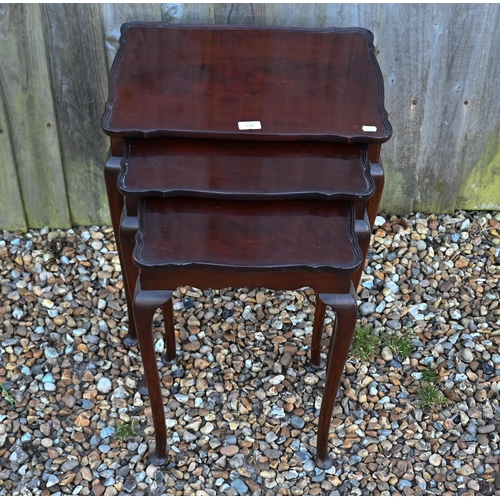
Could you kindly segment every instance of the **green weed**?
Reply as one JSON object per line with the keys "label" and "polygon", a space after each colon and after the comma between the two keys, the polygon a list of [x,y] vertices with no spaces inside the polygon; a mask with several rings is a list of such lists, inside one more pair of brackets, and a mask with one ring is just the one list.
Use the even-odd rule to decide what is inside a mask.
{"label": "green weed", "polygon": [[371,329],[365,326],[366,327],[357,327],[353,339],[353,343],[351,351],[351,355],[361,361],[365,361],[371,358],[375,354],[375,350],[380,344],[380,338],[376,336],[371,333]]}
{"label": "green weed", "polygon": [[439,407],[446,406],[452,402],[443,395],[441,391],[436,388],[432,382],[422,387],[418,392],[419,397],[420,395],[422,408],[428,407],[434,410]]}
{"label": "green weed", "polygon": [[135,429],[136,425],[134,422],[127,423],[123,423],[118,422],[116,426],[116,430],[115,434],[116,438],[120,441],[120,447],[123,443],[123,442],[138,435]]}
{"label": "green weed", "polygon": [[14,401],[13,399],[7,390],[4,386],[4,385],[0,383],[1,394],[10,404],[10,405],[14,407]]}
{"label": "green weed", "polygon": [[436,372],[433,368],[427,367],[422,371],[422,381],[429,383],[432,383],[437,381],[437,376]]}
{"label": "green weed", "polygon": [[406,331],[399,335],[386,333],[382,334],[381,339],[382,343],[387,346],[392,350],[394,354],[397,354],[404,358],[408,357],[415,349],[411,337],[410,332],[407,328]]}

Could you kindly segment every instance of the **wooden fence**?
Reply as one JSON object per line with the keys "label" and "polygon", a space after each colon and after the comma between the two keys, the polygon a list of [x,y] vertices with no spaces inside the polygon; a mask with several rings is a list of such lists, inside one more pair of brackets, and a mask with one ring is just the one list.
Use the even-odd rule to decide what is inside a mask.
{"label": "wooden fence", "polygon": [[0,7],[0,228],[19,229],[109,223],[102,171],[107,155],[108,141],[100,129],[100,119],[107,96],[107,75],[117,48],[121,23],[128,21],[143,21],[321,27],[334,26],[363,26],[374,32],[379,61],[385,79],[386,105],[394,130],[393,139],[382,148],[388,178],[382,207],[390,213],[403,214],[413,211],[450,212],[456,208],[475,209],[500,209],[500,5],[494,4],[303,4],[5,4]]}

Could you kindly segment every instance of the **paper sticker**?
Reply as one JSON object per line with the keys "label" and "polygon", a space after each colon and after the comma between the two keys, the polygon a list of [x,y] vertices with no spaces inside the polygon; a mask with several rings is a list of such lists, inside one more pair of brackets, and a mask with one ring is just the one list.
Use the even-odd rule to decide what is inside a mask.
{"label": "paper sticker", "polygon": [[375,126],[367,126],[365,125],[361,127],[364,132],[375,132],[377,131],[377,127]]}
{"label": "paper sticker", "polygon": [[261,123],[260,121],[241,121],[243,122],[238,122],[238,126],[239,130],[259,130],[262,128]]}

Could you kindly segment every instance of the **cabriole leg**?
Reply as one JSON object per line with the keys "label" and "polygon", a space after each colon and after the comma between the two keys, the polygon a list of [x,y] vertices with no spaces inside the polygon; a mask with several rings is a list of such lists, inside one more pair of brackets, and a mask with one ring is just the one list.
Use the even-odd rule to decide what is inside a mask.
{"label": "cabriole leg", "polygon": [[[130,278],[129,271],[131,259],[131,250],[123,246],[120,226],[122,218],[122,213],[124,209],[124,199],[117,187],[117,181],[120,170],[120,164],[121,158],[113,156],[109,158],[105,168],[105,180],[111,217],[116,243],[119,258],[121,266],[126,298],[129,323],[128,333],[123,340],[124,344],[128,346],[132,346],[137,344],[137,339],[134,320],[132,303],[135,283],[137,276]],[[128,232],[123,238],[129,238]],[[134,242],[135,234],[131,237]],[[135,269],[133,262],[131,266]]]}
{"label": "cabriole leg", "polygon": [[313,369],[320,369],[324,368],[325,364],[324,360],[321,358],[320,353],[326,308],[325,304],[321,299],[319,293],[316,296],[316,303],[314,321],[312,338],[311,343],[311,357],[310,364]]}
{"label": "cabriole leg", "polygon": [[322,469],[328,469],[333,465],[333,461],[328,452],[328,435],[336,397],[344,367],[349,351],[357,320],[357,307],[356,296],[352,285],[350,294],[322,294],[321,299],[326,305],[330,305],[336,314],[336,320],[334,330],[330,344],[327,363],[324,392],[320,411],[318,427],[316,465]]}
{"label": "cabriole leg", "polygon": [[154,346],[152,325],[153,321],[153,317],[156,310],[171,299],[172,291],[142,291],[140,285],[140,277],[137,281],[133,305],[140,350],[142,357],[146,382],[150,399],[155,431],[156,444],[156,448],[150,457],[150,462],[154,465],[161,465],[165,463],[167,458],[165,415],[161,390],[161,385]]}

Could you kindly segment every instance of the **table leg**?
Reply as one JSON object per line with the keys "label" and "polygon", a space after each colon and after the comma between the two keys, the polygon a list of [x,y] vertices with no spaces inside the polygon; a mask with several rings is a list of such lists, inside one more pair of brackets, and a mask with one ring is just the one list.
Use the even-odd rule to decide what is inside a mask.
{"label": "table leg", "polygon": [[330,344],[327,363],[324,392],[320,411],[318,427],[316,465],[322,469],[328,469],[333,465],[333,461],[328,452],[328,437],[334,405],[344,367],[349,351],[357,320],[357,307],[356,296],[352,285],[350,294],[321,294],[321,299],[326,305],[330,305],[336,314],[336,320],[334,330]]}
{"label": "table leg", "polygon": [[326,310],[326,306],[321,299],[319,293],[316,296],[316,301],[314,321],[312,338],[311,343],[311,357],[310,364],[313,369],[320,369],[324,368],[325,364],[324,360],[320,357],[321,344]]}
{"label": "table leg", "polygon": [[164,304],[163,309],[164,323],[165,331],[166,351],[162,357],[162,362],[167,365],[171,365],[175,364],[177,360],[176,351],[176,347],[175,334],[173,312],[172,300],[170,297],[169,301]]}
{"label": "table leg", "polygon": [[105,180],[112,223],[115,236],[116,244],[121,266],[126,298],[129,321],[129,327],[127,335],[123,340],[125,345],[132,346],[137,344],[137,339],[133,315],[132,300],[135,281],[130,282],[128,278],[126,255],[127,252],[123,250],[120,232],[120,225],[124,204],[123,197],[117,188],[117,181],[121,166],[121,157],[111,156],[105,166]]}
{"label": "table leg", "polygon": [[165,415],[161,390],[161,383],[158,370],[154,345],[152,324],[155,311],[171,299],[172,291],[145,291],[141,290],[139,277],[137,283],[133,305],[140,350],[143,364],[145,377],[150,399],[155,431],[156,446],[155,450],[150,456],[150,462],[155,466],[163,465],[167,459],[167,452]]}
{"label": "table leg", "polygon": [[378,163],[370,163],[370,169],[375,185],[375,190],[373,195],[367,202],[367,208],[368,216],[370,224],[370,228],[373,229],[376,216],[377,216],[385,182],[383,166],[381,161]]}
{"label": "table leg", "polygon": [[355,231],[358,238],[358,243],[361,250],[363,256],[362,263],[360,267],[352,276],[352,281],[356,290],[362,277],[362,274],[366,264],[366,260],[370,244],[371,234],[371,228],[367,212],[365,212],[365,216],[363,220],[357,219],[355,222]]}

